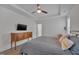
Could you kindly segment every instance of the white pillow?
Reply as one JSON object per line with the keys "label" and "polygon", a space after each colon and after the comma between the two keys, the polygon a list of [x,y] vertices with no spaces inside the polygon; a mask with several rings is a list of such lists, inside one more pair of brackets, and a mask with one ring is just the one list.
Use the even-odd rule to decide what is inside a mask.
{"label": "white pillow", "polygon": [[59,41],[61,45],[62,50],[66,50],[72,47],[74,43],[74,42],[70,40],[65,36],[61,36],[59,40]]}

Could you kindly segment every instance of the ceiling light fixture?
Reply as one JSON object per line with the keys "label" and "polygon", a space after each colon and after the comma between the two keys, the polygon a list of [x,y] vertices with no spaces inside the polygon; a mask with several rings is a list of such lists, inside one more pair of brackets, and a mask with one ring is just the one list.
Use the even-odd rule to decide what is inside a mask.
{"label": "ceiling light fixture", "polygon": [[42,11],[41,10],[37,10],[37,13],[41,13]]}
{"label": "ceiling light fixture", "polygon": [[38,13],[38,14],[42,13],[47,14],[48,12],[44,10],[40,7],[40,4],[37,4],[37,6],[36,11],[31,12],[34,13]]}

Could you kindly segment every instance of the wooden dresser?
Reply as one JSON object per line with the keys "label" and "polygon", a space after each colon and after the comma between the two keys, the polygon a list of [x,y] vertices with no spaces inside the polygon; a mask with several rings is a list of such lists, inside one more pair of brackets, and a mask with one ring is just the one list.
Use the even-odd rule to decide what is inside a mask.
{"label": "wooden dresser", "polygon": [[12,32],[11,35],[11,49],[12,47],[13,42],[15,46],[15,51],[16,49],[16,42],[19,41],[27,39],[32,38],[32,32],[17,32],[19,33],[15,32],[16,33]]}

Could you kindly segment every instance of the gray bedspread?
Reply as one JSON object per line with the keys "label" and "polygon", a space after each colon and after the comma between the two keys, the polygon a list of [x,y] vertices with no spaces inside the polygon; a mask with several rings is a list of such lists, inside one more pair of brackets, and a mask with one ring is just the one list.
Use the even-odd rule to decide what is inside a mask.
{"label": "gray bedspread", "polygon": [[58,40],[52,37],[48,37],[42,36],[43,37],[39,37],[35,39],[33,39],[30,41],[29,41],[22,45],[22,47],[20,51],[21,54],[36,55],[71,55],[71,52],[68,50],[64,51],[62,50],[58,41]]}

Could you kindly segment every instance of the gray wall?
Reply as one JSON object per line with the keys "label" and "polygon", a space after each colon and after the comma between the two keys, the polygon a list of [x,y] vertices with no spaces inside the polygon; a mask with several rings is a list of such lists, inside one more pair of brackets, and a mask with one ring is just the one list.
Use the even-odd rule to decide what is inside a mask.
{"label": "gray wall", "polygon": [[75,6],[72,10],[70,14],[70,21],[71,19],[70,23],[70,27],[71,31],[78,30],[79,32],[79,5],[75,5]]}
{"label": "gray wall", "polygon": [[45,20],[37,21],[37,23],[41,23],[42,25],[42,35],[45,36],[56,36],[56,35],[61,33],[61,34],[65,33],[64,27],[66,26],[66,19],[63,15],[63,17],[59,17],[54,19],[53,18]]}
{"label": "gray wall", "polygon": [[[33,38],[37,37],[36,36],[36,23],[32,20],[30,18],[22,16],[18,14],[17,14],[14,12],[2,7],[0,7],[0,52],[5,51],[3,50],[9,49],[11,44],[10,43],[11,38],[10,40],[10,34],[12,31],[16,31],[16,24],[20,23],[28,25],[27,26],[27,31],[32,31],[33,33]],[[19,45],[27,41],[21,41],[16,44]]]}

